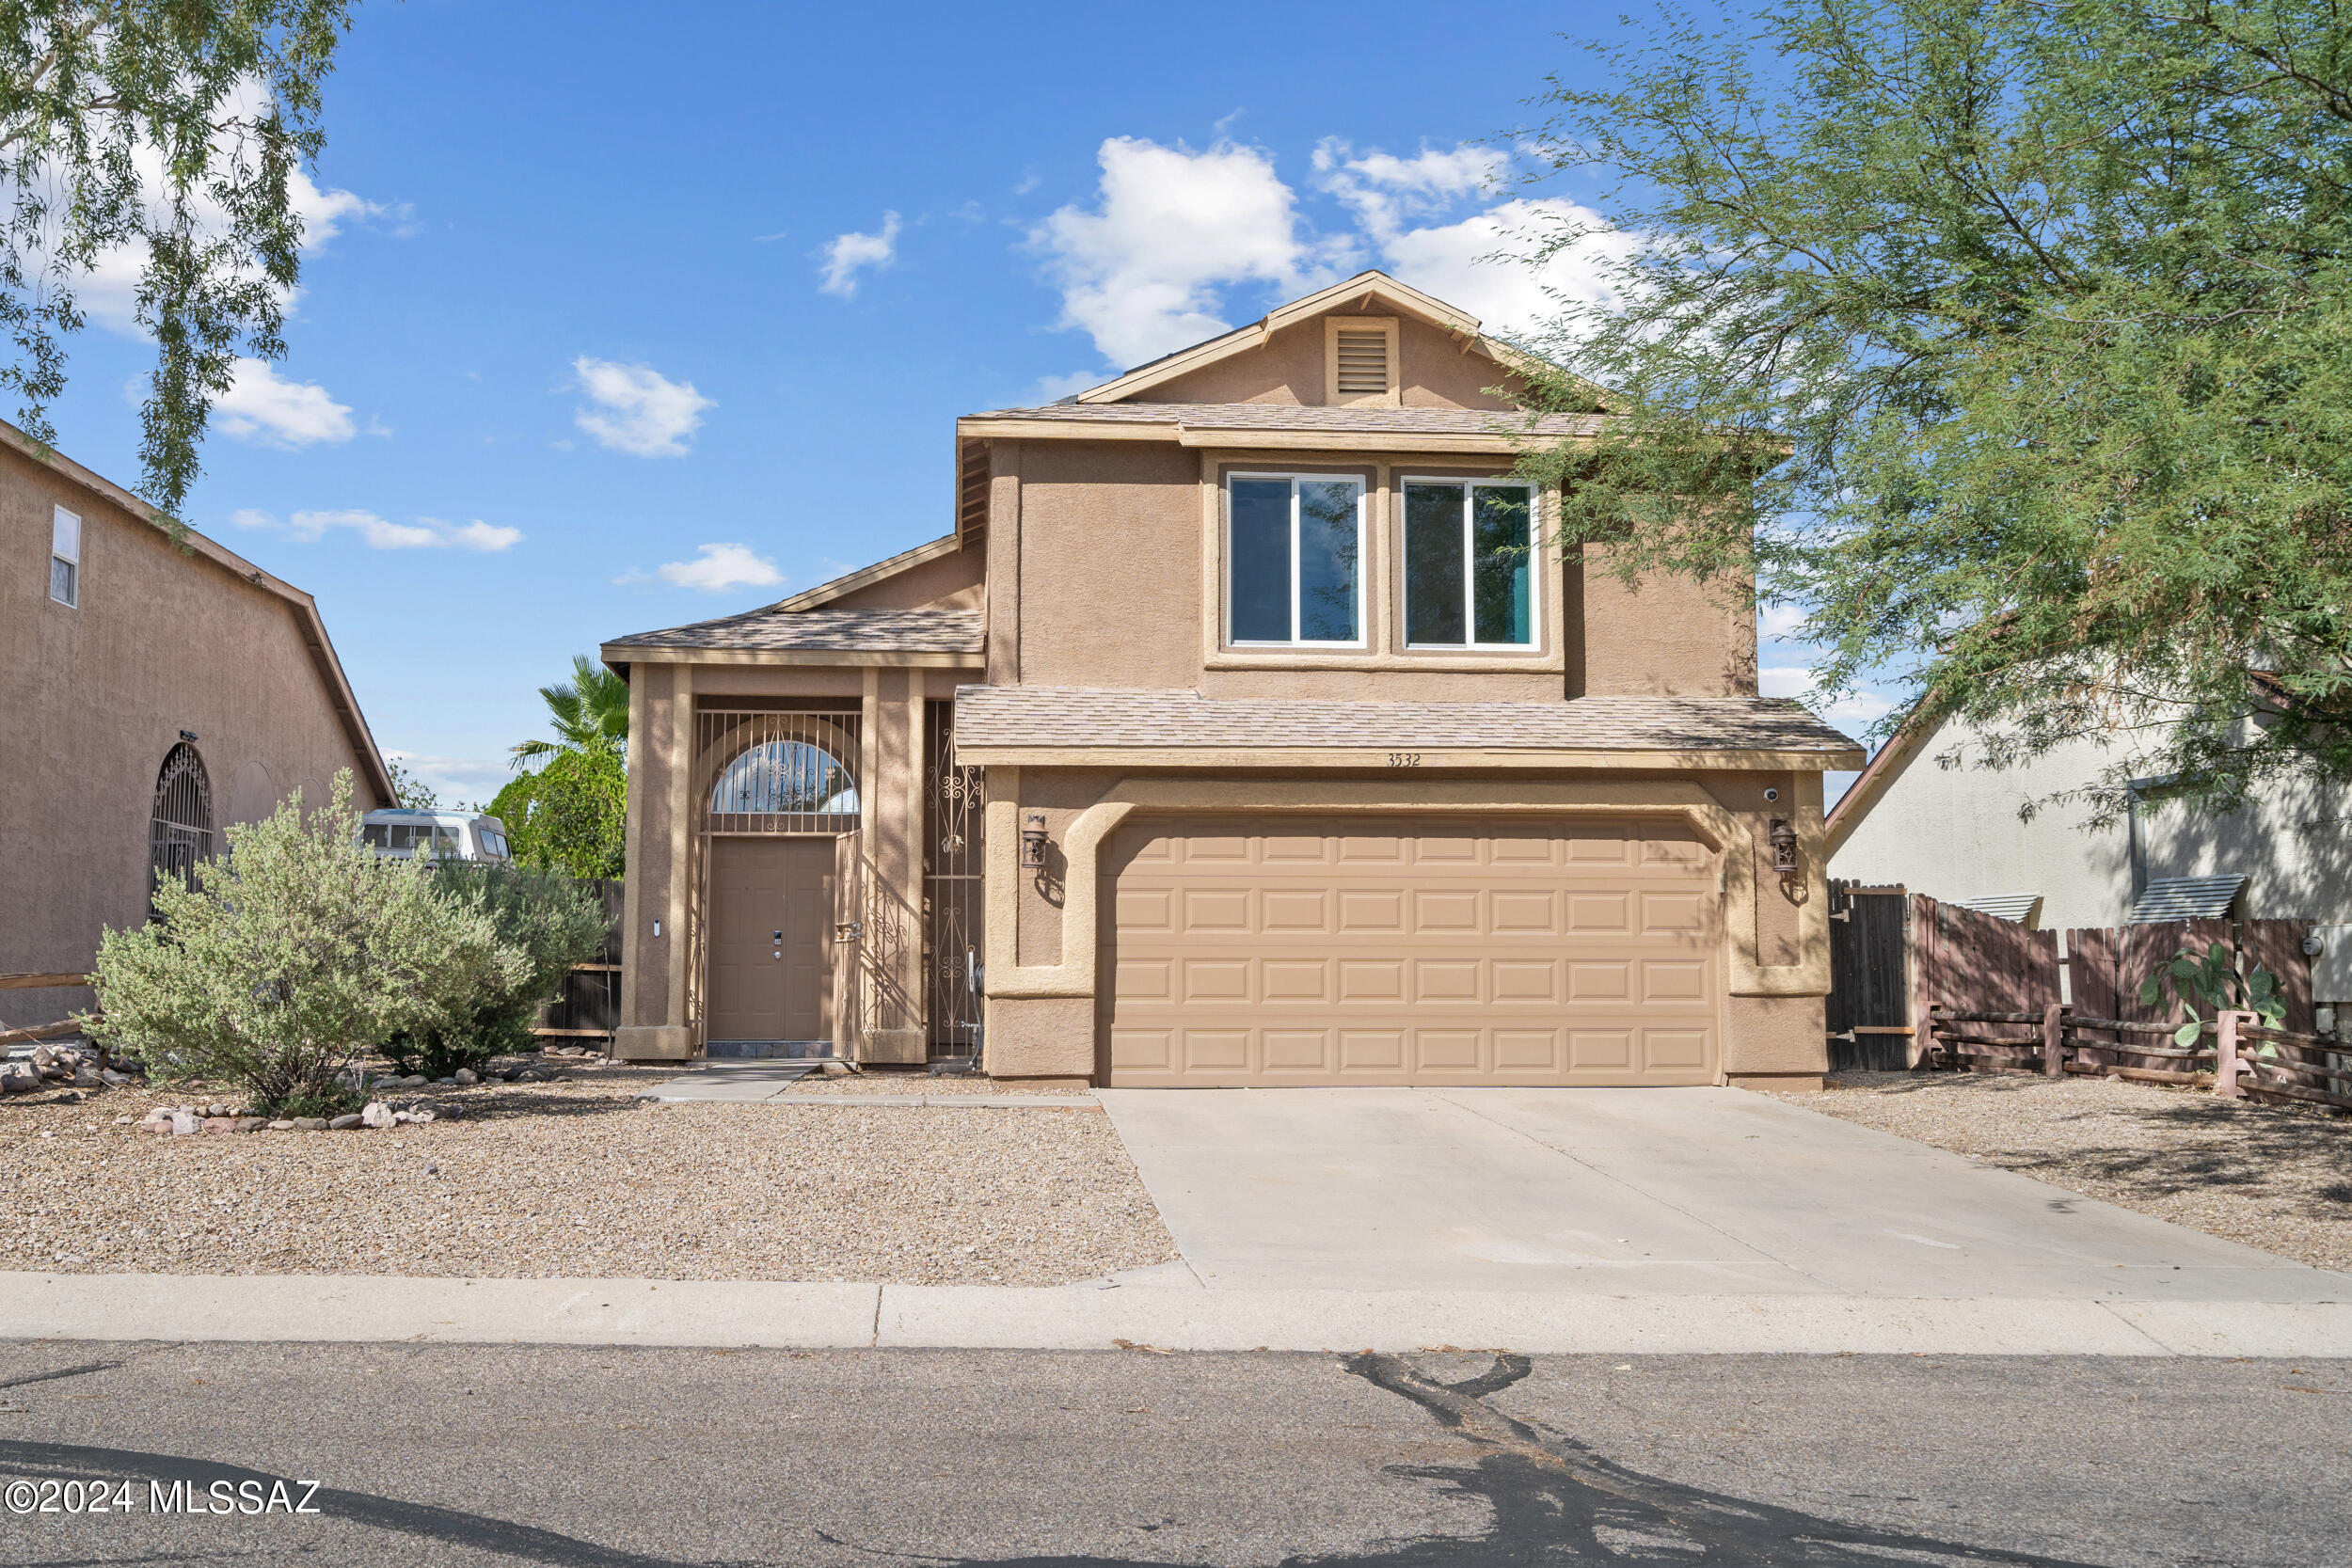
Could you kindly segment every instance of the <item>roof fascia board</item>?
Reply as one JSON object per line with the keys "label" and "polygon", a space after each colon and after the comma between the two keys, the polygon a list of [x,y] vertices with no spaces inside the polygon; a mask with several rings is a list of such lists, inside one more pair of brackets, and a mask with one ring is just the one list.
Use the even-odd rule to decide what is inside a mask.
{"label": "roof fascia board", "polygon": [[[1417,768],[1638,770],[1839,770],[1861,766],[1860,749],[1834,751],[1741,749],[1629,750],[1441,749],[1409,750]],[[959,756],[979,766],[1192,768],[1232,769],[1297,768],[1386,769],[1394,766],[1400,748],[1248,748],[1029,746],[978,742],[959,740]]]}
{"label": "roof fascia board", "polygon": [[[297,633],[327,689],[329,700],[379,799],[397,800],[388,768],[361,711],[312,595],[277,578],[195,530],[186,529],[183,539],[191,552],[245,582],[286,602],[294,612]],[[0,437],[28,458],[133,517],[163,531],[169,519],[147,501],[51,448],[45,448],[14,425],[0,420]]]}
{"label": "roof fascia board", "polygon": [[[1009,439],[1057,439],[1176,441],[1180,428],[1172,412],[1168,420],[1149,421],[994,419],[958,419],[957,433],[960,437]],[[1171,411],[1181,405],[1169,404]]]}
{"label": "roof fascia board", "polygon": [[598,656],[611,668],[629,664],[669,664],[851,667],[966,669],[985,669],[985,653],[880,651],[734,649],[604,644]]}
{"label": "roof fascia board", "polygon": [[1185,448],[1237,451],[1291,450],[1358,452],[1516,454],[1524,450],[1524,440],[1592,439],[1587,435],[1523,436],[1502,431],[1492,433],[1213,427],[1196,429],[1176,420],[1144,422],[1001,420],[960,420],[959,436],[997,439],[1172,442]]}
{"label": "roof fascia board", "polygon": [[860,589],[886,580],[891,577],[955,552],[961,545],[959,534],[951,533],[810,588],[775,603],[771,609],[780,611],[798,611],[819,608]]}

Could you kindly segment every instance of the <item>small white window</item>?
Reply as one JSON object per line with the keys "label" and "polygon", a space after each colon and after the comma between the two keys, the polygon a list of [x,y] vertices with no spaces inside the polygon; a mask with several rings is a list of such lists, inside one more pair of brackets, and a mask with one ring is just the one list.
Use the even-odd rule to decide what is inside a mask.
{"label": "small white window", "polygon": [[70,607],[78,606],[78,586],[81,546],[82,520],[78,515],[61,507],[54,510],[50,592],[53,601]]}

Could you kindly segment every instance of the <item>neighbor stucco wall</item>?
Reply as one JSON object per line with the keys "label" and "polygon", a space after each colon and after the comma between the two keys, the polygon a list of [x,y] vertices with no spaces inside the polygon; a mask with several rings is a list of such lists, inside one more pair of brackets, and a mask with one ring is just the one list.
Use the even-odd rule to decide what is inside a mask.
{"label": "neighbor stucco wall", "polygon": [[[1237,355],[1145,390],[1129,401],[1159,403],[1269,403],[1313,405],[1327,404],[1327,317],[1392,314],[1377,304],[1366,309],[1351,303],[1276,332],[1261,349]],[[1506,370],[1449,334],[1406,316],[1399,318],[1399,398],[1405,406],[1506,409],[1514,405],[1486,388],[1518,384]]]}
{"label": "neighbor stucco wall", "polygon": [[[268,815],[292,790],[321,802],[338,770],[352,770],[358,810],[387,804],[371,783],[378,765],[356,746],[316,657],[305,641],[303,611],[277,589],[249,581],[207,554],[183,551],[155,527],[3,441],[0,445],[0,973],[86,971],[103,929],[142,926],[148,917],[151,818],[158,771],[187,730],[210,782],[216,847],[228,826]],[[49,599],[52,515],[59,504],[82,517],[80,605],[65,607]],[[90,1003],[87,990],[0,990],[0,1020],[18,1026],[53,1021]]]}
{"label": "neighbor stucco wall", "polygon": [[2020,808],[2087,781],[2106,765],[2110,753],[2086,741],[2064,746],[2037,761],[2003,770],[1983,766],[1981,746],[1971,733],[1948,729],[1915,748],[1831,859],[1832,876],[1874,884],[1898,884],[1950,903],[2026,892],[2043,895],[2038,925],[2046,928],[2112,926],[2128,916],[2132,896],[2127,832],[2122,824],[2093,831],[2083,826],[2084,807],[2063,802],[2042,804],[2027,820],[2020,820]]}

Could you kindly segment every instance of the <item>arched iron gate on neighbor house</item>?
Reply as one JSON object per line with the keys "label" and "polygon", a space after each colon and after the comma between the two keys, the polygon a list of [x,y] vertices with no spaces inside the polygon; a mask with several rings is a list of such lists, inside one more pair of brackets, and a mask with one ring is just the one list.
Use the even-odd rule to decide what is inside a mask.
{"label": "arched iron gate on neighbor house", "polygon": [[193,746],[182,741],[170,750],[159,772],[151,812],[150,833],[151,867],[151,914],[153,895],[167,879],[193,887],[197,862],[211,859],[215,849],[208,774]]}

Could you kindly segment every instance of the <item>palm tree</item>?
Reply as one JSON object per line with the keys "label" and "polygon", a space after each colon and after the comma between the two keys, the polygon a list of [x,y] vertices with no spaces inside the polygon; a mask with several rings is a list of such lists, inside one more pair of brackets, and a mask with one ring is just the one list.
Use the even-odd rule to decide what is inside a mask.
{"label": "palm tree", "polygon": [[573,680],[540,688],[540,694],[549,709],[558,740],[530,739],[512,747],[516,767],[552,753],[581,750],[592,737],[601,736],[616,742],[626,742],[628,732],[629,686],[626,680],[583,654],[573,657]]}

